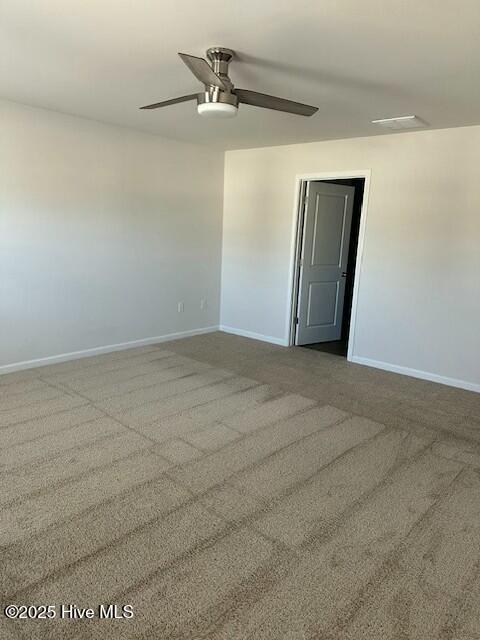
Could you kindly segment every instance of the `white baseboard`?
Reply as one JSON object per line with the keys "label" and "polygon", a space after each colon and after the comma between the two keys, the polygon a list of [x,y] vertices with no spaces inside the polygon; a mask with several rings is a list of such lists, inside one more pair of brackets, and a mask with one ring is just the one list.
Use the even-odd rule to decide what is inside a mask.
{"label": "white baseboard", "polygon": [[249,338],[282,346],[288,346],[288,342],[287,340],[261,334],[223,325],[220,325],[219,330],[223,332],[240,336]]}
{"label": "white baseboard", "polygon": [[400,374],[425,380],[480,393],[480,384],[443,376],[407,367],[392,364],[367,358],[358,356],[353,356],[349,358],[351,362]]}
{"label": "white baseboard", "polygon": [[0,375],[10,373],[21,370],[59,363],[112,352],[174,340],[212,332],[220,330],[218,326],[211,326],[203,328],[179,332],[135,340],[127,342],[98,347],[67,353],[26,361],[0,366]]}

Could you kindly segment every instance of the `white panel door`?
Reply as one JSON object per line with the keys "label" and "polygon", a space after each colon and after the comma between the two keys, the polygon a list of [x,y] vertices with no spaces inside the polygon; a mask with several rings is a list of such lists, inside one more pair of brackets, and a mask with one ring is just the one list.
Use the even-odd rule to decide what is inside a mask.
{"label": "white panel door", "polygon": [[346,274],[355,187],[318,182],[311,182],[308,187],[307,198],[304,216],[297,313],[296,345],[337,340],[341,337]]}

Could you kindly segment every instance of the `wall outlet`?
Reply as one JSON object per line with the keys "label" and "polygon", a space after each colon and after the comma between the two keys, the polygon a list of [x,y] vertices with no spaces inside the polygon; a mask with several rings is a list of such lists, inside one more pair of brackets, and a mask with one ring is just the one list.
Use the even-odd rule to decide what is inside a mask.
{"label": "wall outlet", "polygon": [[184,312],[184,302],[182,301],[183,302],[178,302],[178,313],[180,313]]}
{"label": "wall outlet", "polygon": [[204,298],[201,298],[200,303],[200,308],[201,310],[205,310],[207,307],[207,300],[204,296]]}

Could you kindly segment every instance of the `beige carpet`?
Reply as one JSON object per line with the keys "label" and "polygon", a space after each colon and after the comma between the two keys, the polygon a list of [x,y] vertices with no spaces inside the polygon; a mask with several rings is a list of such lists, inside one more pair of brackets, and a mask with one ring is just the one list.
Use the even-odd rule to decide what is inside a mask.
{"label": "beige carpet", "polygon": [[[0,638],[51,639],[202,638],[232,640],[260,639],[479,640],[480,630],[480,397],[473,394],[353,365],[336,356],[298,349],[284,349],[222,334],[214,334],[16,373],[0,378],[1,586],[2,604],[55,604],[56,620],[0,620]],[[132,619],[99,620],[98,604],[132,605]],[[61,603],[94,608],[93,620],[59,619]]]}

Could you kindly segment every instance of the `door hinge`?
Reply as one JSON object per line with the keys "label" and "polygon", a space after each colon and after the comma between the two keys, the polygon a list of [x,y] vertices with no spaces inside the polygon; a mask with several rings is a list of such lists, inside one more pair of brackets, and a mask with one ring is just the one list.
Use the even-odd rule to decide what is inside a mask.
{"label": "door hinge", "polygon": [[300,318],[296,317],[294,319],[294,324],[297,325],[299,324],[299,319]]}

